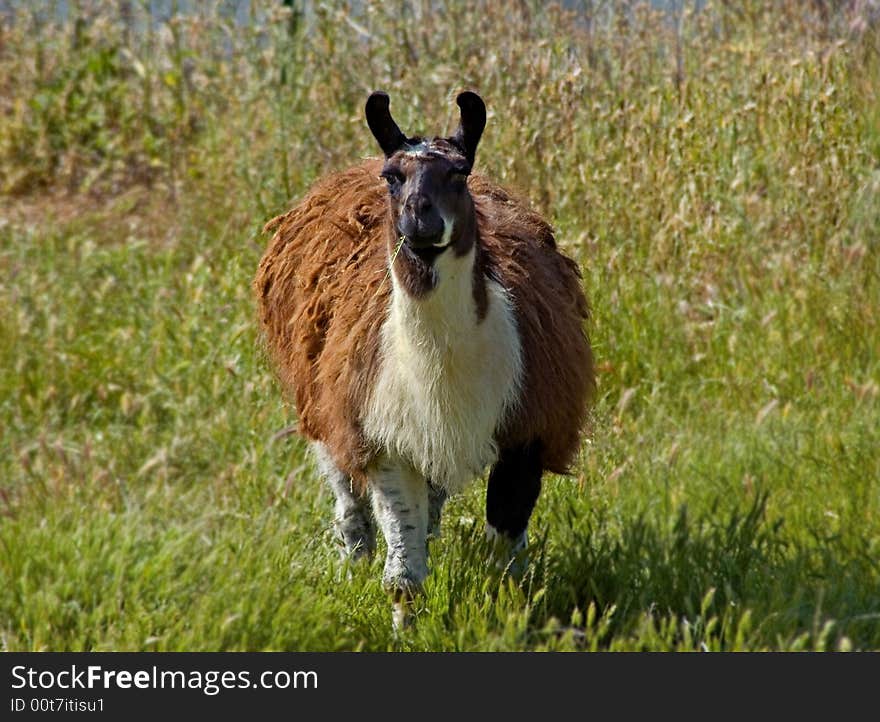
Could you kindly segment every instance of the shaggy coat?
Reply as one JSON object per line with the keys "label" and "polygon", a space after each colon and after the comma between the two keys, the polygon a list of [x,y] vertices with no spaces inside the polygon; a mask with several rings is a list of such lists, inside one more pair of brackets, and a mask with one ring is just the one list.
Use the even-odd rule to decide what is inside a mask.
{"label": "shaggy coat", "polygon": [[[371,160],[320,180],[296,207],[270,221],[263,230],[275,233],[261,261],[254,283],[263,331],[283,388],[291,395],[298,413],[300,434],[322,443],[339,469],[351,476],[358,491],[366,489],[367,471],[381,450],[372,446],[363,429],[365,408],[380,364],[380,332],[389,310],[391,291],[389,254],[394,254],[385,183],[379,178],[383,161]],[[498,449],[539,442],[543,469],[565,474],[575,457],[595,381],[592,354],[583,324],[589,312],[576,264],[557,250],[551,227],[535,212],[478,173],[467,179],[476,210],[477,228],[474,292],[478,318],[486,314],[486,278],[499,282],[512,300],[522,351],[523,374],[518,399],[494,433]]]}

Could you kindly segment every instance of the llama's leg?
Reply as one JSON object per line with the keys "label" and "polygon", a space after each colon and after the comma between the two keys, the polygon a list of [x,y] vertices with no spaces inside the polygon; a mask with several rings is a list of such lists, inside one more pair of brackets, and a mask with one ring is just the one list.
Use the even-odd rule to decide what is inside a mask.
{"label": "llama's leg", "polygon": [[505,566],[527,547],[527,533],[528,522],[540,492],[542,470],[540,446],[537,442],[526,445],[505,449],[501,453],[489,476],[486,501],[487,537],[493,545],[493,553],[499,565]]}
{"label": "llama's leg", "polygon": [[447,498],[447,493],[445,489],[429,484],[428,494],[429,506],[428,537],[433,538],[439,538],[441,535],[441,519],[443,506]]}
{"label": "llama's leg", "polygon": [[386,540],[387,552],[382,582],[392,595],[393,605],[393,626],[397,629],[407,626],[410,620],[410,609],[412,600],[421,590],[422,584],[428,573],[426,544],[429,512],[428,485],[423,477],[401,460],[383,457],[372,471],[370,481],[374,514]]}
{"label": "llama's leg", "polygon": [[349,557],[355,560],[372,555],[375,550],[375,533],[369,501],[367,495],[358,495],[353,492],[350,477],[337,467],[324,446],[316,442],[313,447],[320,471],[333,492],[335,499],[335,512],[334,527],[342,544],[341,551],[343,558]]}

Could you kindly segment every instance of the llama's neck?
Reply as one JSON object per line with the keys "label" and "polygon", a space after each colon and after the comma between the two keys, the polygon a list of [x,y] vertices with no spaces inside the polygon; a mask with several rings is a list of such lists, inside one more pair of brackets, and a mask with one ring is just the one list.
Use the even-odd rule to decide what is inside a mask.
{"label": "llama's neck", "polygon": [[388,454],[403,459],[432,482],[455,492],[497,458],[495,435],[503,423],[508,410],[517,403],[522,373],[522,354],[512,305],[504,288],[483,276],[480,280],[485,286],[485,312],[481,317],[474,291],[476,247],[473,243],[465,254],[457,257],[450,248],[434,260],[435,287],[420,298],[409,293],[395,272],[388,316],[380,332],[381,365],[363,424],[368,437]]}
{"label": "llama's neck", "polygon": [[431,286],[420,293],[413,293],[410,279],[405,276],[406,271],[399,273],[400,258],[392,270],[392,287],[390,315],[396,324],[414,338],[439,334],[457,334],[466,328],[471,328],[480,320],[475,299],[475,285],[486,283],[486,279],[475,271],[476,248],[474,243],[463,256],[456,256],[452,248],[440,253],[430,268]]}

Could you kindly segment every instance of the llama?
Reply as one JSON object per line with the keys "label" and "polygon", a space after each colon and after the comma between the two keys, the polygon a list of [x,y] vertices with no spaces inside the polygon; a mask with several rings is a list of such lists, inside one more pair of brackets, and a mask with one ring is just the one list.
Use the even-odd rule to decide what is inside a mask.
{"label": "llama", "polygon": [[374,91],[366,102],[366,122],[385,156],[320,179],[296,207],[265,225],[273,234],[254,279],[262,329],[281,384],[297,408],[299,432],[311,441],[320,470],[335,495],[335,526],[347,554],[356,558],[374,553],[376,522],[388,544],[382,581],[392,595],[394,627],[409,623],[412,603],[428,574],[426,538],[438,531],[443,500],[489,470],[486,503],[487,535],[511,557],[526,546],[528,521],[539,496],[543,471],[566,474],[577,452],[595,380],[591,347],[583,326],[589,313],[577,265],[558,250],[550,227],[537,213],[471,168],[486,121],[485,103],[473,91],[459,94],[460,123],[451,137],[406,137],[391,116],[388,95]]}

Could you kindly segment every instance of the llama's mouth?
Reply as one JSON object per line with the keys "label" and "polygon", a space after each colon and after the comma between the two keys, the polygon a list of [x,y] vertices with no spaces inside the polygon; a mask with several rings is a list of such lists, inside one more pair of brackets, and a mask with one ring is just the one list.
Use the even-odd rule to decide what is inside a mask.
{"label": "llama's mouth", "polygon": [[417,258],[430,265],[440,255],[452,245],[451,241],[447,241],[442,237],[436,238],[437,242],[427,241],[423,239],[417,239],[409,237],[404,237],[404,247]]}

